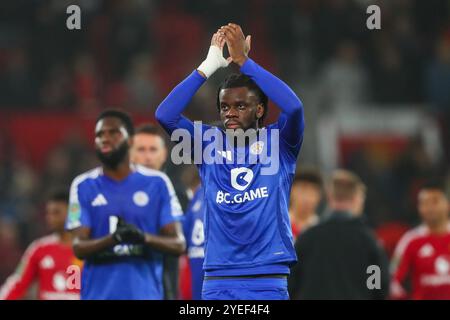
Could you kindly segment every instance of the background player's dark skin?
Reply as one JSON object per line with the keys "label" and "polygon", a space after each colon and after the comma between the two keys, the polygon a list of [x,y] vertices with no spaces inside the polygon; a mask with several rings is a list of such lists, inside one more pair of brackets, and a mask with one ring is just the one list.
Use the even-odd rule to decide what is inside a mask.
{"label": "background player's dark skin", "polygon": [[45,219],[48,226],[51,231],[57,233],[60,237],[62,243],[69,245],[71,242],[72,237],[70,232],[65,231],[65,223],[67,215],[68,209],[68,204],[66,201],[54,200],[50,199],[46,204],[46,208]]}
{"label": "background player's dark skin", "polygon": [[[96,137],[95,142],[96,150],[102,152],[106,157],[113,156],[125,142],[129,147],[132,139],[128,135],[124,125],[120,119],[115,117],[105,117],[98,122],[96,126],[95,133]],[[167,225],[162,228],[159,236],[145,233],[145,244],[154,249],[178,255],[185,251],[185,242],[180,223],[176,222]],[[117,244],[112,234],[96,239],[90,239],[90,228],[86,227],[79,227],[73,231],[74,233],[73,249],[76,256],[82,259],[87,258],[91,255],[113,246]],[[103,173],[107,176],[115,180],[119,181],[127,177],[131,172],[128,150],[122,161],[115,167],[110,167],[102,162]]]}

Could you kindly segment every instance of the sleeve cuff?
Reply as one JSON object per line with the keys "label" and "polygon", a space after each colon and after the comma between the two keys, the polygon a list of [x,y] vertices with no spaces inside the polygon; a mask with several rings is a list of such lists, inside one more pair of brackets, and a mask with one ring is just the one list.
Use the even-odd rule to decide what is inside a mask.
{"label": "sleeve cuff", "polygon": [[202,82],[200,83],[204,83],[207,79],[200,75],[197,69],[196,69],[191,73],[191,77],[192,77],[196,80]]}
{"label": "sleeve cuff", "polygon": [[251,59],[252,58],[247,58],[247,59],[244,63],[240,68],[240,71],[245,74],[250,74],[252,70],[253,69],[257,66],[256,62]]}

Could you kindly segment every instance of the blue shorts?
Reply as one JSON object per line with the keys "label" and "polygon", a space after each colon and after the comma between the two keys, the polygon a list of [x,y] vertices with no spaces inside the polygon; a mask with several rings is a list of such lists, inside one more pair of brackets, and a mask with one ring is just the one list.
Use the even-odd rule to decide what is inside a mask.
{"label": "blue shorts", "polygon": [[203,284],[202,295],[202,300],[289,300],[289,296],[287,286],[287,278],[227,278],[225,279],[204,280]]}

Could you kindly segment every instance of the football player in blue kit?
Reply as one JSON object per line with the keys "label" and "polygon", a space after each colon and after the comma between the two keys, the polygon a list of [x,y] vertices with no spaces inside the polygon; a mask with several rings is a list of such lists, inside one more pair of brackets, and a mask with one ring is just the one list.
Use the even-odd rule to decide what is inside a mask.
{"label": "football player in blue kit", "polygon": [[[204,265],[205,275],[202,292],[202,299],[237,300],[289,299],[287,288],[287,276],[297,259],[294,247],[288,211],[288,202],[297,159],[303,140],[304,123],[303,106],[296,94],[282,81],[260,66],[248,56],[250,49],[250,35],[245,38],[240,26],[231,23],[220,28],[213,36],[207,57],[198,68],[172,90],[156,111],[156,118],[170,135],[180,129],[188,132],[194,145],[191,155],[197,165],[203,189],[205,220],[205,256]],[[232,62],[240,67],[240,74],[229,75],[219,87],[217,97],[217,108],[225,130],[212,126],[200,125],[201,133],[213,131],[214,139],[207,139],[198,131],[199,127],[181,114],[196,92],[215,71]],[[267,114],[269,98],[282,110],[276,123],[265,126],[263,122]],[[222,161],[214,161],[204,152],[200,163],[196,157],[195,143],[203,150],[216,150],[213,159],[223,157]],[[263,156],[257,161],[248,160],[251,155],[270,154],[271,161],[279,161],[274,170]],[[238,138],[253,130],[257,135],[238,144]],[[223,56],[223,48],[226,43],[230,56],[227,60]],[[217,147],[208,149],[211,144],[222,140],[223,148]]]}
{"label": "football player in blue kit", "polygon": [[95,130],[95,147],[101,166],[76,177],[71,185],[68,217],[66,223],[66,228],[72,230],[74,235],[73,246],[74,252],[77,257],[85,260],[81,278],[81,299],[163,299],[162,266],[162,252],[179,255],[185,252],[185,242],[180,221],[182,211],[170,180],[164,173],[139,166],[130,164],[128,152],[134,129],[132,122],[127,114],[114,110],[106,110],[97,118]]}
{"label": "football player in blue kit", "polygon": [[191,276],[192,292],[192,299],[196,300],[200,300],[201,298],[202,287],[204,275],[203,267],[204,257],[204,243],[205,239],[204,230],[204,218],[205,214],[204,209],[204,201],[203,196],[204,194],[202,186],[198,186],[184,216],[183,227],[184,235],[186,240],[187,252]]}

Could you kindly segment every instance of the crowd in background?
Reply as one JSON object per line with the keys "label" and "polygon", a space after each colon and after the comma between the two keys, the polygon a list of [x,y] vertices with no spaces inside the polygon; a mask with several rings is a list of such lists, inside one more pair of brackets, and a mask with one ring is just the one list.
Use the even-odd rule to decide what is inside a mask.
{"label": "crowd in background", "polygon": [[[211,35],[217,28],[231,20],[241,25],[245,33],[253,35],[250,56],[291,85],[304,102],[307,126],[305,136],[314,128],[317,114],[332,112],[337,109],[352,110],[363,106],[376,105],[387,113],[402,106],[415,106],[436,119],[441,134],[443,154],[439,162],[432,161],[421,139],[411,139],[408,146],[398,157],[387,163],[381,163],[363,151],[353,153],[343,165],[359,174],[369,189],[366,210],[368,223],[382,233],[391,228],[402,231],[418,222],[415,201],[418,184],[426,178],[435,175],[449,175],[450,143],[450,4],[447,0],[398,0],[369,2],[361,0],[256,0],[248,1],[198,0],[150,1],[140,0],[20,1],[2,1],[0,10],[0,114],[8,114],[20,112],[44,113],[61,112],[96,115],[106,107],[124,108],[131,113],[148,114],[150,122],[158,104],[173,86],[198,66],[206,53]],[[55,186],[68,185],[76,175],[97,165],[91,142],[74,133],[66,137],[47,154],[44,166],[36,167],[22,150],[17,150],[7,130],[0,127],[0,251],[3,257],[0,266],[0,284],[14,268],[24,248],[33,238],[46,232],[42,217],[42,208],[46,194]],[[188,110],[189,117],[207,122],[216,120],[215,98],[217,85],[223,77],[221,72],[212,78],[194,99]],[[77,3],[82,9],[82,30],[71,31],[66,28],[67,5]],[[366,27],[366,9],[369,4],[379,4],[382,13],[381,30],[370,31]],[[310,153],[300,155],[299,170],[304,164],[315,165],[314,148],[306,148]],[[180,168],[174,168],[172,176],[180,181]]]}

